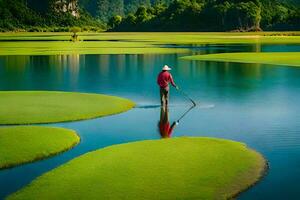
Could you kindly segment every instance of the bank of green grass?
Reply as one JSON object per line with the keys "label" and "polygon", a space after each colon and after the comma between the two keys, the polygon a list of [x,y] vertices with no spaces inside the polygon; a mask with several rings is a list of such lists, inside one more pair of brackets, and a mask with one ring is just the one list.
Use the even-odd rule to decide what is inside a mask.
{"label": "bank of green grass", "polygon": [[138,33],[132,32],[134,33],[101,33],[94,35],[81,35],[84,40],[94,39],[92,40],[115,40],[126,41],[147,42],[153,44],[193,44],[197,45],[218,44],[300,44],[300,32],[265,32],[241,33],[219,32],[159,32],[161,33],[154,32]]}
{"label": "bank of green grass", "polygon": [[134,103],[129,100],[117,97],[97,94],[75,93],[67,92],[33,91],[8,91],[6,92],[0,92],[0,124],[26,124],[47,123],[71,121],[88,119],[120,113],[128,110],[134,107]]}
{"label": "bank of green grass", "polygon": [[183,57],[180,59],[189,60],[209,61],[226,62],[249,63],[268,64],[272,65],[276,65],[293,66],[300,67],[300,52],[265,52],[255,53],[249,52],[251,53],[229,53],[211,54],[188,56]]}
{"label": "bank of green grass", "polygon": [[256,152],[247,148],[244,144],[227,140],[208,138],[191,138],[185,137],[152,141],[145,141],[112,146],[96,151],[88,153],[69,162],[43,175],[21,190],[7,198],[7,200],[36,199],[62,199],[66,200],[77,199],[126,199],[130,200],[135,199],[171,199],[203,199],[207,200],[214,199],[227,199],[233,197],[259,180],[265,169],[266,163],[263,157]]}
{"label": "bank of green grass", "polygon": [[137,33],[80,33],[78,38],[82,41],[74,42],[70,42],[71,37],[71,33],[0,33],[0,55],[47,55],[70,54],[157,54],[180,53],[185,53],[189,50],[178,48],[168,48],[161,46],[168,44],[175,44],[179,45],[184,44],[205,45],[222,44],[300,44],[300,32],[270,32],[248,33],[205,33],[207,32],[200,33],[196,32],[188,33],[182,32],[174,33],[141,32]]}
{"label": "bank of green grass", "polygon": [[0,169],[8,168],[22,164],[46,158],[50,156],[54,155],[67,150],[73,147],[78,144],[80,140],[76,133],[71,130],[60,128],[43,127],[31,126],[20,126],[16,127],[6,127],[0,128]]}
{"label": "bank of green grass", "polygon": [[188,50],[176,48],[163,48],[146,43],[138,42],[133,42],[99,41],[93,41],[95,42],[87,41],[80,41],[76,42],[64,41],[27,41],[17,42],[0,42],[0,55],[52,55],[75,54],[160,54],[179,53],[183,53],[188,52]]}
{"label": "bank of green grass", "polygon": [[[110,32],[106,33],[79,33],[79,39],[86,41],[108,41],[112,42],[116,41],[131,42],[138,42],[154,44],[247,44],[260,43],[273,44],[300,43],[300,32],[257,32],[243,33],[221,32]],[[0,41],[69,41],[71,38],[71,33],[4,33],[0,34]]]}

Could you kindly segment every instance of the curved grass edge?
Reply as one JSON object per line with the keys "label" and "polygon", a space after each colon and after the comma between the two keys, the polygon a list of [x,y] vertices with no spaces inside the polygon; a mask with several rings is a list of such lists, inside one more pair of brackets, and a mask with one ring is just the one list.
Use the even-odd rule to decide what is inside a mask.
{"label": "curved grass edge", "polygon": [[[173,137],[176,139],[184,138],[199,139],[206,139],[231,142],[238,143],[244,146],[248,151],[252,152],[257,155],[260,162],[257,163],[261,165],[261,166],[259,174],[258,178],[257,176],[254,182],[248,185],[243,189],[242,189],[227,197],[227,199],[228,199],[232,200],[236,198],[241,194],[245,192],[250,189],[257,184],[265,177],[266,177],[268,173],[270,168],[268,160],[260,153],[257,151],[251,148],[250,149],[246,143],[239,142],[232,140],[220,138],[208,137],[191,137],[183,136],[181,137]],[[106,147],[96,150],[92,151],[82,155],[83,156],[87,154],[88,154],[99,151],[100,150],[105,150],[116,147],[120,146],[133,144],[141,142],[153,141],[157,141],[155,140],[141,140],[143,141],[128,142],[126,143],[118,144]]]}
{"label": "curved grass edge", "polygon": [[[47,128],[55,130],[63,130],[68,131],[68,132],[73,134],[75,140],[71,143],[71,145],[61,149],[61,150],[55,152],[51,152],[45,156],[39,155],[38,155],[33,158],[26,161],[22,161],[17,163],[12,163],[1,166],[0,165],[0,170],[3,170],[8,169],[26,164],[28,164],[47,159],[63,153],[68,151],[72,149],[80,143],[81,139],[79,135],[78,135],[76,131],[70,129],[54,127],[47,127]],[[35,127],[41,127],[39,126],[17,126],[20,128],[24,127],[28,128]],[[2,127],[5,128],[14,128],[13,127],[6,127]]]}
{"label": "curved grass edge", "polygon": [[74,94],[93,95],[98,95],[102,96],[111,97],[117,99],[123,100],[128,102],[128,104],[129,104],[127,108],[118,112],[115,112],[111,114],[101,114],[93,116],[87,117],[79,117],[75,119],[58,120],[44,121],[38,122],[10,123],[0,123],[0,126],[6,126],[25,125],[32,125],[47,124],[51,124],[69,122],[74,122],[88,120],[100,118],[108,116],[111,116],[126,112],[136,107],[136,103],[129,99],[117,96],[109,95],[105,94],[91,93],[71,92],[65,91],[55,91],[37,90],[31,91],[27,90],[29,91],[0,91],[0,95],[2,93],[13,93],[17,92],[32,93],[37,93],[41,92],[62,94],[65,93],[70,94]]}
{"label": "curved grass edge", "polygon": [[236,193],[232,195],[227,198],[229,200],[233,200],[237,198],[238,198],[238,196],[245,192],[246,192],[252,188],[252,187],[256,185],[265,178],[268,174],[270,168],[268,160],[260,153],[259,152],[255,150],[250,148],[246,145],[247,149],[255,153],[261,158],[262,162],[262,168],[261,168],[259,176],[256,179],[252,184],[250,184],[243,189],[240,189],[242,190],[236,192]]}
{"label": "curved grass edge", "polygon": [[260,153],[257,151],[251,148],[249,148],[247,144],[242,142],[239,142],[232,140],[220,138],[206,137],[188,137],[191,138],[200,138],[216,140],[223,141],[238,143],[242,145],[249,151],[255,154],[257,157],[259,161],[256,163],[260,165],[259,172],[259,176],[257,176],[253,182],[247,185],[246,184],[244,188],[238,190],[231,195],[226,197],[226,199],[231,200],[235,200],[241,194],[249,190],[254,186],[260,182],[263,178],[267,176],[268,173],[270,168],[268,160]]}
{"label": "curved grass edge", "polygon": [[300,52],[246,52],[242,52],[240,53],[226,53],[208,54],[200,55],[188,56],[184,56],[179,58],[180,60],[201,61],[226,62],[240,63],[257,64],[276,65],[283,66],[300,67],[300,60],[298,59],[300,56]]}
{"label": "curved grass edge", "polygon": [[[226,199],[230,199],[231,200],[235,199],[241,194],[245,192],[258,183],[267,175],[269,168],[269,164],[268,162],[262,154],[251,148],[250,148],[244,143],[226,139],[209,137],[188,137],[184,136],[182,137],[176,137],[175,139],[183,138],[198,139],[204,139],[221,141],[228,142],[237,143],[243,146],[249,151],[255,154],[260,161],[258,164],[262,167],[260,168],[259,169],[259,176],[256,177],[254,181],[242,188],[232,193],[232,195],[226,196],[225,200]],[[65,164],[69,164],[69,162],[77,161],[80,157],[89,155],[99,151],[106,151],[111,149],[112,148],[129,145],[142,142],[153,142],[158,140],[144,140],[142,141],[138,141],[119,144],[117,144],[99,149],[88,152],[87,153],[75,158],[67,163],[58,167],[53,170],[59,170],[59,169],[64,167]],[[9,200],[16,194],[22,191],[38,180],[36,179],[29,184],[20,190],[6,197],[5,200]],[[52,172],[53,171],[49,171],[42,175],[42,176],[47,175],[47,174]],[[252,175],[252,173],[248,171],[247,175],[248,174]]]}

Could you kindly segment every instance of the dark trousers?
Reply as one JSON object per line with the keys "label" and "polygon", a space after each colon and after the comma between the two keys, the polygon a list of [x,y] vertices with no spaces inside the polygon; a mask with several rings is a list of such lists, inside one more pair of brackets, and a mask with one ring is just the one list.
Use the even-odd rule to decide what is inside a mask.
{"label": "dark trousers", "polygon": [[167,88],[160,88],[160,92],[161,106],[168,106],[169,98],[169,89]]}

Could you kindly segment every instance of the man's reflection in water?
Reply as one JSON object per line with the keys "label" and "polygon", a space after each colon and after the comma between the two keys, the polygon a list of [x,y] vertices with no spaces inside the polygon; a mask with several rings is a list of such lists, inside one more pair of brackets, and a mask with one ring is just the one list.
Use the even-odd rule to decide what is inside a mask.
{"label": "man's reflection in water", "polygon": [[169,110],[167,106],[163,106],[161,107],[160,120],[158,124],[159,131],[161,135],[162,138],[170,138],[174,129],[178,123],[177,122],[173,122],[172,125],[170,125],[169,120]]}
{"label": "man's reflection in water", "polygon": [[179,119],[173,122],[172,125],[170,125],[169,120],[169,111],[168,106],[163,106],[161,107],[160,120],[158,124],[159,131],[162,138],[170,138],[174,129],[179,123],[190,111],[196,107],[197,106],[193,105],[182,114]]}

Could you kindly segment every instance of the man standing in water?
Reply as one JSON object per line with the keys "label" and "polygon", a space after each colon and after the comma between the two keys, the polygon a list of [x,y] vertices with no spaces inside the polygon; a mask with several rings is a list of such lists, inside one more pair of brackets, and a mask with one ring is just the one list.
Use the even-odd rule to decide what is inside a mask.
{"label": "man standing in water", "polygon": [[160,92],[161,106],[166,107],[168,106],[169,96],[169,83],[171,83],[177,90],[178,88],[174,82],[172,75],[168,72],[172,69],[165,65],[162,69],[162,70],[159,74],[157,80],[157,82],[160,88]]}

